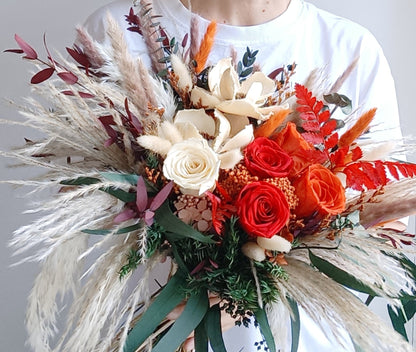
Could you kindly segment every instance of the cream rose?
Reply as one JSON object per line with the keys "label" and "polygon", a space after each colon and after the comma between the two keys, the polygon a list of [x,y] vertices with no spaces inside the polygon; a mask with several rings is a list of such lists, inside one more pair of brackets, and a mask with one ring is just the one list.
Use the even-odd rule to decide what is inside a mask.
{"label": "cream rose", "polygon": [[209,190],[213,190],[217,181],[219,172],[220,161],[217,154],[210,148],[206,140],[196,139],[189,139],[175,144],[170,148],[163,165],[163,172],[166,178],[175,182],[180,188],[182,193],[198,196]]}

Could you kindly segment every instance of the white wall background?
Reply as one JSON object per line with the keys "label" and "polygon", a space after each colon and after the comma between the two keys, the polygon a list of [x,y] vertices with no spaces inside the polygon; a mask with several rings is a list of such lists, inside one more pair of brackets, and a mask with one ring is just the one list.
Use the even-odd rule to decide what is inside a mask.
{"label": "white wall background", "polygon": [[[345,1],[323,0],[310,0],[320,7],[358,22],[371,30],[380,41],[391,66],[396,83],[403,130],[406,136],[416,135],[416,111],[414,107],[414,88],[416,80],[416,23],[414,19],[416,12],[416,0],[353,0]],[[15,260],[7,244],[11,237],[12,231],[23,224],[27,224],[31,217],[21,215],[25,208],[25,200],[16,196],[16,192],[10,186],[0,185],[0,335],[0,351],[22,352],[29,350],[25,345],[26,334],[24,326],[24,315],[26,299],[37,271],[36,265],[25,265],[10,267]],[[81,23],[94,9],[104,4],[107,0],[74,0],[70,1],[48,0],[0,0],[0,50],[16,47],[13,38],[14,33],[18,33],[36,48],[42,49],[42,34],[46,33],[50,48],[62,51],[65,46],[70,46],[74,35],[74,25]],[[23,97],[29,94],[29,75],[27,71],[30,66],[21,61],[17,55],[0,53],[0,97],[19,101]],[[0,125],[0,148],[4,150],[23,143],[23,138],[33,136],[33,131],[7,127]],[[0,179],[26,177],[34,170],[22,169],[7,169],[8,161],[0,157]],[[5,104],[0,104],[0,118],[18,119],[16,112]]]}

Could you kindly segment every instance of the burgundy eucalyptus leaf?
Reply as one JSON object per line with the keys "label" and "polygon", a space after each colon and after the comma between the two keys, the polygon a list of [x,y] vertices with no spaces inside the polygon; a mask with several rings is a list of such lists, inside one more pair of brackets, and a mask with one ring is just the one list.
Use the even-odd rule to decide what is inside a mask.
{"label": "burgundy eucalyptus leaf", "polygon": [[114,138],[111,138],[107,139],[104,143],[104,147],[108,148],[109,147],[113,144],[114,144],[116,140]]}
{"label": "burgundy eucalyptus leaf", "polygon": [[111,125],[115,125],[114,119],[112,115],[106,115],[98,118],[103,125],[106,126]]}
{"label": "burgundy eucalyptus leaf", "polygon": [[[78,94],[83,98],[93,98],[96,97],[92,94],[78,91]],[[66,91],[62,91],[61,93],[68,96],[73,96],[77,95],[72,91],[68,90],[64,90]]]}
{"label": "burgundy eucalyptus leaf", "polygon": [[272,79],[276,79],[277,75],[279,75],[283,70],[282,66],[281,68],[279,68],[271,72],[268,76],[268,77]]}
{"label": "burgundy eucalyptus leaf", "polygon": [[163,187],[153,199],[149,207],[150,211],[155,211],[162,205],[169,195],[173,187],[173,182],[171,181]]}
{"label": "burgundy eucalyptus leaf", "polygon": [[189,35],[189,33],[186,33],[186,34],[183,39],[181,44],[182,48],[185,48],[187,44]]}
{"label": "burgundy eucalyptus leaf", "polygon": [[37,52],[25,41],[19,36],[16,33],[15,35],[15,39],[20,48],[21,48],[26,55],[25,58],[32,60],[36,60],[38,57]]}
{"label": "burgundy eucalyptus leaf", "polygon": [[141,213],[145,211],[147,207],[148,199],[147,191],[145,183],[143,177],[139,177],[137,183],[137,188],[136,205],[139,212]]}
{"label": "burgundy eucalyptus leaf", "polygon": [[80,97],[85,98],[93,98],[96,96],[94,95],[89,93],[81,92],[79,90],[78,95],[79,93]]}
{"label": "burgundy eucalyptus leaf", "polygon": [[152,210],[147,209],[144,214],[143,218],[145,223],[147,226],[151,226],[153,224],[154,220],[154,212],[150,211]]}
{"label": "burgundy eucalyptus leaf", "polygon": [[45,81],[51,77],[55,71],[56,70],[52,67],[47,67],[49,68],[44,69],[37,73],[32,77],[31,82],[33,84],[38,84]]}
{"label": "burgundy eucalyptus leaf", "polygon": [[66,49],[69,55],[77,62],[84,67],[90,67],[91,65],[88,59],[88,58],[82,51],[75,49],[67,47]]}
{"label": "burgundy eucalyptus leaf", "polygon": [[125,108],[126,112],[131,124],[139,135],[143,133],[143,127],[138,118],[130,111],[127,98],[126,100],[125,98]]}
{"label": "burgundy eucalyptus leaf", "polygon": [[136,212],[135,212],[131,209],[126,209],[116,216],[113,221],[114,223],[119,224],[123,222],[131,219],[135,217],[136,216]]}
{"label": "burgundy eucalyptus leaf", "polygon": [[25,52],[21,49],[6,49],[8,50],[4,50],[3,52],[7,52],[21,54]]}
{"label": "burgundy eucalyptus leaf", "polygon": [[72,73],[68,71],[64,72],[59,72],[57,75],[66,83],[70,85],[74,84],[78,82],[78,77]]}

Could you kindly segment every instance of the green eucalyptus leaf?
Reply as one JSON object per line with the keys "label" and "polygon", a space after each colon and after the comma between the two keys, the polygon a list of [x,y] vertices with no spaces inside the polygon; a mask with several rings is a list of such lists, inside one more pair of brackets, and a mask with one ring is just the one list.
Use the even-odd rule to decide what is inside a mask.
{"label": "green eucalyptus leaf", "polygon": [[182,239],[186,237],[191,238],[200,242],[207,243],[215,243],[211,237],[203,235],[203,234],[196,230],[191,226],[186,224],[182,221],[175,215],[171,211],[167,200],[163,205],[156,210],[154,218],[157,223],[162,226],[166,233],[173,236],[172,238]]}
{"label": "green eucalyptus leaf", "polygon": [[195,351],[202,352],[208,352],[208,336],[205,327],[205,317],[199,324],[195,330],[194,336],[195,344]]}
{"label": "green eucalyptus leaf", "polygon": [[360,292],[366,293],[373,296],[378,296],[372,289],[363,283],[347,272],[341,269],[329,262],[313,254],[311,250],[309,250],[309,257],[312,263],[317,269],[331,278],[335,281],[347,287]]}
{"label": "green eucalyptus leaf", "polygon": [[161,339],[153,349],[152,352],[175,352],[180,345],[200,323],[204,317],[208,309],[209,305],[208,295],[206,290],[202,289],[197,294],[191,295],[186,304],[183,312],[175,322],[168,332]]}
{"label": "green eucalyptus leaf", "polygon": [[246,69],[241,72],[240,77],[246,77],[252,73],[253,71],[253,67],[250,67]]}
{"label": "green eucalyptus leaf", "polygon": [[103,230],[105,229],[92,230],[86,229],[81,231],[83,233],[93,235],[101,235],[101,236],[110,234],[112,232],[109,230]]}
{"label": "green eucalyptus leaf", "polygon": [[290,317],[291,321],[291,352],[297,352],[298,350],[300,335],[300,317],[299,312],[298,305],[296,301],[289,297],[287,298],[289,303],[292,313]]}
{"label": "green eucalyptus leaf", "polygon": [[221,313],[220,308],[218,303],[210,308],[207,314],[205,321],[205,326],[210,343],[213,352],[227,352],[224,343],[221,327]]}
{"label": "green eucalyptus leaf", "polygon": [[134,174],[125,174],[110,172],[102,172],[101,175],[106,179],[113,182],[124,183],[130,184],[133,185],[137,185],[137,181],[139,177],[138,175]]}
{"label": "green eucalyptus leaf", "polygon": [[350,114],[352,110],[352,101],[346,96],[341,94],[335,93],[332,94],[324,95],[324,98],[327,103],[336,105],[336,106],[340,107],[344,114]]}
{"label": "green eucalyptus leaf", "polygon": [[405,341],[409,341],[405,327],[405,322],[406,324],[407,320],[402,310],[395,311],[393,307],[390,305],[388,305],[388,312],[393,328],[407,340]]}
{"label": "green eucalyptus leaf", "polygon": [[186,284],[185,277],[181,271],[178,271],[169,281],[153,302],[147,309],[128,335],[123,351],[126,352],[135,352],[138,347],[151,335],[163,319],[180,303],[184,300],[186,296],[183,288]]}
{"label": "green eucalyptus leaf", "polygon": [[267,346],[270,352],[276,352],[276,347],[273,335],[271,331],[267,316],[263,308],[258,308],[254,313],[256,319],[259,325],[262,334],[265,340],[266,340]]}
{"label": "green eucalyptus leaf", "polygon": [[[114,232],[115,235],[123,234],[135,231],[141,228],[142,227],[142,223],[138,223],[124,228],[122,228]],[[103,229],[93,230],[85,229],[80,232],[92,235],[107,235],[113,232],[110,230]]]}
{"label": "green eucalyptus leaf", "polygon": [[128,192],[118,188],[110,187],[105,187],[101,188],[102,191],[107,193],[126,203],[135,202],[136,200],[136,193],[134,193]]}
{"label": "green eucalyptus leaf", "polygon": [[100,179],[91,177],[77,177],[79,178],[66,180],[60,182],[60,184],[65,185],[71,186],[88,185],[100,183],[101,181]]}
{"label": "green eucalyptus leaf", "polygon": [[413,300],[406,302],[403,307],[404,311],[405,311],[406,317],[408,321],[412,319],[416,313],[416,300]]}

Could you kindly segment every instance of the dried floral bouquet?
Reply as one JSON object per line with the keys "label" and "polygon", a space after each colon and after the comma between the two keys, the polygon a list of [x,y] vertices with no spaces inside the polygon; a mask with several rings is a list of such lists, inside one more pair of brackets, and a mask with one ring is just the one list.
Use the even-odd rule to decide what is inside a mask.
{"label": "dried floral bouquet", "polygon": [[[29,300],[27,320],[30,345],[37,351],[80,351],[135,350],[176,351],[193,330],[197,352],[208,351],[208,341],[216,352],[225,350],[220,324],[221,311],[231,315],[238,324],[259,326],[269,351],[276,351],[276,343],[282,344],[281,310],[290,311],[293,352],[299,340],[299,304],[317,322],[325,321],[341,341],[345,328],[359,351],[412,351],[411,347],[399,333],[387,327],[346,288],[387,299],[395,328],[403,333],[405,321],[410,318],[414,300],[416,267],[404,254],[412,249],[415,236],[381,226],[385,222],[412,214],[416,201],[416,165],[379,158],[365,161],[358,139],[366,130],[377,111],[370,110],[347,127],[332,114],[338,108],[351,115],[351,100],[336,92],[354,66],[354,62],[321,100],[313,97],[325,93],[293,82],[296,65],[279,68],[268,77],[255,66],[257,52],[248,49],[241,61],[227,57],[207,68],[207,59],[215,40],[216,23],[211,23],[201,41],[192,35],[180,41],[169,37],[157,24],[150,8],[145,5],[126,16],[130,29],[143,36],[148,44],[154,73],[148,71],[142,62],[131,57],[119,26],[109,17],[107,33],[111,44],[97,44],[82,28],[78,29],[78,46],[66,49],[72,59],[55,59],[46,46],[47,60],[40,59],[37,52],[16,34],[19,49],[7,50],[21,54],[41,68],[31,79],[35,93],[50,100],[51,109],[30,98],[28,107],[21,108],[28,124],[46,134],[45,140],[29,141],[20,150],[2,154],[14,157],[26,164],[44,167],[48,171],[40,180],[16,182],[33,185],[37,189],[56,188],[60,191],[36,209],[42,216],[35,222],[16,231],[12,244],[18,253],[37,250],[27,259],[43,263]],[[58,313],[57,297],[71,292],[73,296],[66,330],[60,333],[55,347],[50,346]],[[156,292],[150,292],[151,271],[169,257],[173,266],[167,282]],[[168,313],[182,302],[187,302],[177,321],[167,319]],[[208,295],[215,295],[220,302],[210,307]],[[138,266],[143,269],[140,278],[132,274]],[[94,257],[88,270],[83,259]]]}

